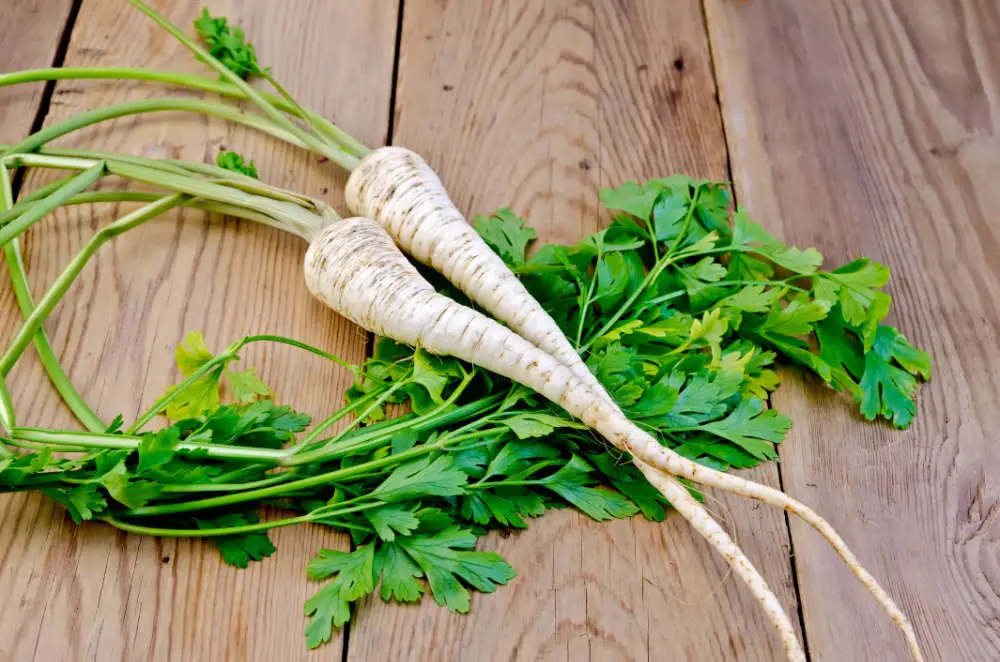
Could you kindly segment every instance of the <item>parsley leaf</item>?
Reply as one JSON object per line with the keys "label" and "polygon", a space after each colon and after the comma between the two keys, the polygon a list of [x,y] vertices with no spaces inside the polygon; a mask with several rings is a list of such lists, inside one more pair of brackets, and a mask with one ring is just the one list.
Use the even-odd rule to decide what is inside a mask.
{"label": "parsley leaf", "polygon": [[[223,561],[229,565],[239,568],[247,568],[250,561],[261,561],[265,558],[269,557],[277,550],[265,532],[256,532],[245,534],[222,536],[214,536],[208,537],[220,551]],[[215,529],[251,525],[259,522],[259,518],[254,511],[243,512],[221,515],[212,519],[195,518],[195,522],[198,529]]]}
{"label": "parsley leaf", "polygon": [[544,413],[528,412],[499,421],[512,430],[519,439],[525,439],[548,436],[558,428],[587,429],[585,425],[572,419],[559,417]]}
{"label": "parsley leaf", "polygon": [[397,544],[380,545],[376,553],[374,561],[375,575],[381,578],[380,587],[380,594],[383,600],[392,600],[405,603],[418,601],[424,593],[424,585],[418,580],[423,577],[423,572],[403,549]]}
{"label": "parsley leaf", "polygon": [[413,511],[413,506],[401,504],[389,504],[375,509],[367,510],[364,514],[380,538],[387,542],[395,541],[397,534],[405,536],[409,535],[419,527],[420,521]]}
{"label": "parsley leaf", "polygon": [[446,606],[453,612],[466,613],[470,606],[470,596],[466,584],[482,592],[491,593],[497,586],[505,584],[515,576],[513,568],[498,554],[491,552],[468,551],[474,547],[476,536],[469,531],[454,526],[432,535],[412,536],[400,539],[397,543],[421,569],[428,582],[432,595],[438,604]]}
{"label": "parsley leaf", "polygon": [[240,403],[249,403],[254,401],[259,398],[270,398],[273,394],[269,387],[256,376],[253,368],[246,371],[229,371],[225,374],[233,389],[233,395]]}
{"label": "parsley leaf", "polygon": [[865,356],[865,368],[861,380],[861,412],[868,420],[880,415],[890,420],[896,427],[905,428],[911,423],[915,412],[914,394],[917,384],[917,375],[928,380],[931,369],[929,356],[924,352],[915,348],[893,327],[881,325],[877,328],[871,352]]}
{"label": "parsley leaf", "polygon": [[330,640],[333,629],[343,626],[350,618],[350,604],[372,592],[375,587],[374,562],[376,547],[371,542],[352,552],[323,549],[307,565],[307,575],[312,581],[331,580],[305,602],[305,613],[310,619],[306,629],[307,646],[312,649]]}
{"label": "parsley leaf", "polygon": [[701,429],[724,438],[738,446],[751,455],[761,460],[775,459],[778,455],[773,445],[782,441],[791,425],[791,419],[773,409],[764,409],[764,403],[755,397],[741,400],[734,410],[722,419],[703,424]]}
{"label": "parsley leaf", "polygon": [[260,179],[253,160],[244,160],[243,156],[236,152],[230,151],[220,151],[216,158],[216,164],[221,168],[242,174],[255,179]]}
{"label": "parsley leaf", "polygon": [[503,260],[509,267],[515,270],[525,264],[527,248],[537,237],[536,231],[532,228],[525,225],[525,221],[512,212],[508,207],[498,210],[489,216],[476,216],[473,221],[473,225],[479,234],[484,240]]}
{"label": "parsley leaf", "polygon": [[611,490],[595,487],[599,481],[592,468],[581,456],[574,455],[571,460],[552,475],[542,480],[541,483],[581,511],[597,521],[629,517],[639,511],[637,506],[619,493]]}
{"label": "parsley leaf", "polygon": [[422,496],[455,496],[463,493],[469,477],[454,465],[454,459],[448,455],[441,455],[433,460],[424,458],[399,465],[393,471],[382,483],[371,492],[371,496],[385,502],[401,501]]}
{"label": "parsley leaf", "polygon": [[209,53],[234,73],[244,79],[252,75],[263,75],[267,72],[258,65],[255,49],[251,44],[246,42],[243,30],[239,28],[230,28],[228,21],[225,17],[213,18],[206,7],[200,17],[194,21],[194,27],[200,35],[208,48]]}

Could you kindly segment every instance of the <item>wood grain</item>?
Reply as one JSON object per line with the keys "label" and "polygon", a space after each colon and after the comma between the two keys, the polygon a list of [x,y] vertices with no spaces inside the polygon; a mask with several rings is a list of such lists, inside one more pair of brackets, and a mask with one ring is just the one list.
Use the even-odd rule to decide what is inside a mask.
{"label": "wood grain", "polygon": [[[918,418],[906,433],[862,423],[849,404],[809,380],[791,379],[774,399],[797,423],[782,452],[783,478],[788,492],[820,507],[912,618],[929,661],[1000,659],[1000,582],[998,578],[1000,491],[996,429],[1000,429],[998,335],[1000,324],[1000,193],[995,183],[1000,175],[1000,9],[995,2],[929,0],[922,2],[835,0],[804,3],[785,0],[739,4],[722,0],[705,2],[739,199],[762,222],[796,244],[816,245],[834,265],[865,254],[891,265],[894,276],[889,288],[895,302],[891,319],[913,342],[932,351],[936,374],[920,396]],[[808,640],[813,660],[905,660],[901,639],[818,538],[796,522],[792,528]]]}
{"label": "wood grain", "polygon": [[[302,603],[315,588],[304,581],[304,563],[319,547],[345,546],[347,540],[315,528],[284,529],[273,535],[279,550],[274,559],[242,572],[224,566],[211,546],[201,543],[161,541],[122,535],[98,524],[72,528],[64,512],[37,498],[0,499],[0,603],[0,658],[7,660],[304,660]],[[46,327],[73,380],[103,417],[132,417],[176,379],[172,350],[188,330],[203,330],[210,347],[221,347],[251,332],[287,334],[357,361],[364,356],[365,336],[310,298],[301,278],[304,244],[270,230],[186,211],[141,228],[103,248]],[[359,139],[378,144],[386,138],[397,7],[394,0],[363,3],[304,0],[288,5],[255,0],[212,2],[212,13],[226,15],[250,33],[262,60],[301,102],[334,118]],[[211,161],[222,147],[238,149],[256,161],[264,179],[339,203],[344,176],[304,153],[200,115],[160,114],[92,128],[62,144],[144,155]],[[186,51],[144,16],[116,0],[84,0],[68,49],[67,65],[142,66],[205,72]],[[325,414],[338,405],[348,377],[343,371],[280,347],[249,351],[245,357],[284,400],[311,414]],[[40,293],[93,231],[121,211],[105,207],[76,208],[53,215],[28,235],[25,245],[33,289]],[[182,92],[151,86],[67,81],[57,86],[47,123],[111,102]],[[9,378],[21,422],[72,427],[32,355]],[[172,21],[189,29],[203,2],[156,2]],[[0,338],[10,338],[19,319],[8,287],[0,297]],[[16,22],[37,22],[26,2],[14,3]],[[335,640],[321,655],[326,659],[340,659],[342,645]],[[31,176],[30,187],[44,178]]]}
{"label": "wood grain", "polygon": [[[544,240],[574,241],[606,222],[598,207],[598,189],[627,180],[682,172],[725,179],[725,149],[700,7],[693,1],[664,3],[653,0],[623,3],[524,0],[516,2],[440,2],[407,0],[404,10],[394,141],[421,152],[438,171],[461,209],[469,213],[487,213],[505,204],[528,218]],[[351,660],[775,660],[781,655],[776,638],[741,585],[725,573],[724,564],[675,517],[660,525],[639,519],[598,524],[568,511],[548,514],[520,535],[490,537],[486,545],[510,559],[519,577],[491,596],[476,596],[470,615],[456,617],[428,600],[409,608],[372,601],[364,606],[352,628],[348,654]],[[710,504],[766,575],[792,615],[796,611],[784,515],[724,497]],[[776,483],[776,471],[771,467],[751,474],[757,479]]]}
{"label": "wood grain", "polygon": [[[0,72],[5,72],[51,66],[72,5],[72,0],[9,0],[0,7]],[[29,131],[36,114],[43,90],[43,83],[16,87],[0,88],[0,142],[6,143],[18,140]]]}

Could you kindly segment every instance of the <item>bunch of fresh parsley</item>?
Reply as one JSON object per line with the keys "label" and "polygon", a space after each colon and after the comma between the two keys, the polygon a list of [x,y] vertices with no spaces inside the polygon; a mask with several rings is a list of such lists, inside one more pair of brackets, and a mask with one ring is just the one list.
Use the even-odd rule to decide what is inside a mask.
{"label": "bunch of fresh parsley", "polygon": [[[266,530],[305,521],[326,525],[351,535],[351,551],[323,550],[307,565],[307,576],[321,585],[306,605],[308,646],[319,646],[350,619],[354,603],[377,590],[384,599],[412,603],[426,594],[455,612],[469,610],[471,589],[489,593],[514,577],[514,570],[497,553],[475,551],[476,540],[492,528],[521,528],[551,507],[572,507],[598,521],[641,514],[656,521],[664,518],[666,503],[625,457],[615,455],[584,426],[538,395],[478,368],[381,339],[364,365],[350,367],[357,379],[345,395],[346,406],[313,428],[309,417],[274,402],[271,390],[251,371],[231,370],[241,348],[252,341],[282,341],[335,360],[316,348],[274,336],[247,339],[215,355],[198,334],[190,334],[176,350],[177,365],[185,379],[153,406],[171,422],[155,432],[141,432],[142,423],[125,432],[120,418],[102,435],[18,428],[0,455],[0,491],[39,490],[65,507],[76,522],[97,519],[129,531],[151,535],[205,537],[214,542],[227,563],[243,568],[276,552]],[[527,256],[536,233],[507,209],[475,219],[476,228],[576,342],[587,363],[626,413],[677,452],[718,469],[745,468],[774,458],[791,420],[765,405],[778,380],[773,365],[782,359],[803,366],[836,390],[852,395],[867,418],[882,417],[903,428],[911,422],[918,379],[930,376],[929,358],[884,321],[889,307],[887,268],[865,259],[823,272],[819,252],[786,247],[740,211],[730,215],[727,189],[721,184],[677,176],[603,191],[602,200],[617,214],[608,228],[572,245],[547,244]],[[219,165],[255,175],[238,155],[225,154]],[[264,505],[277,506],[286,516],[262,522],[256,512]],[[337,420],[355,421],[339,434],[325,432]],[[408,414],[387,418],[392,404],[405,404]],[[460,296],[430,273],[443,291]],[[83,452],[54,454],[73,445]]]}

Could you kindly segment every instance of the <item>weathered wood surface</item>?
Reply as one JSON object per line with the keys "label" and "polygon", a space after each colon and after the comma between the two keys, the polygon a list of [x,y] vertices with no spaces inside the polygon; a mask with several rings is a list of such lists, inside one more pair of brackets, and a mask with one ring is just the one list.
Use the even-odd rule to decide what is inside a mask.
{"label": "weathered wood surface", "polygon": [[[223,565],[211,544],[129,537],[97,524],[77,528],[46,499],[4,497],[0,502],[0,604],[0,660],[307,660],[302,640],[302,603],[316,589],[304,580],[304,564],[320,547],[345,546],[348,540],[317,528],[302,527],[275,532],[277,556],[244,572]],[[268,332],[294,336],[357,361],[364,356],[366,337],[311,298],[302,281],[303,242],[268,229],[188,211],[155,221],[103,247],[46,327],[75,384],[104,417],[133,417],[177,379],[172,350],[188,330],[203,330],[210,347],[223,347],[249,333]],[[366,142],[385,141],[397,11],[395,0],[365,3],[312,0],[293,3],[212,1],[212,12],[227,16],[251,33],[260,56],[303,103],[331,116]],[[251,132],[198,116],[169,113],[98,126],[62,143],[155,157],[211,160],[224,145],[252,156],[266,180],[340,203],[344,176],[303,153]],[[204,72],[204,68],[149,19],[118,0],[84,0],[68,46],[67,66],[142,66]],[[343,371],[285,348],[268,348],[246,355],[285,400],[312,414],[329,413],[351,377]],[[94,230],[114,219],[120,208],[80,207],[56,214],[28,233],[24,248],[34,290],[40,294]],[[131,99],[182,93],[153,85],[66,81],[56,87],[46,125],[87,109]],[[10,376],[20,420],[27,424],[73,425],[68,413],[62,410],[33,355]],[[188,27],[204,5],[201,1],[155,3],[175,23]],[[9,286],[0,295],[0,337],[10,338],[19,321]],[[41,19],[22,1],[12,15],[27,28]],[[14,133],[25,134],[34,115],[26,89],[19,92],[25,121]],[[323,655],[339,658],[342,646],[335,640]],[[363,58],[367,66],[330,66]],[[0,49],[16,50],[18,42],[2,41]],[[44,20],[58,22],[55,11]],[[28,187],[42,180],[31,175]]]}
{"label": "weathered wood surface", "polygon": [[[796,424],[781,453],[784,486],[791,494],[820,507],[913,620],[928,660],[1000,660],[1000,581],[997,574],[1000,500],[998,431],[1000,252],[1000,11],[998,3],[933,0],[910,2],[832,0],[824,2],[707,0],[706,11],[720,86],[737,196],[761,222],[798,245],[815,245],[836,265],[865,254],[892,266],[893,322],[918,345],[932,351],[935,373],[920,395],[918,418],[906,433],[864,424],[844,400],[790,373],[774,404],[791,415]],[[814,661],[906,659],[900,637],[816,534],[794,520],[791,527],[809,650]]]}
{"label": "weathered wood surface", "polygon": [[[507,205],[538,229],[543,240],[574,241],[607,221],[599,211],[598,188],[680,171],[725,179],[726,153],[699,3],[646,1],[626,3],[547,1],[453,3],[408,0],[405,5],[393,140],[425,154],[465,213],[486,213]],[[490,596],[476,596],[469,616],[454,616],[428,600],[413,609],[369,602],[352,629],[348,653],[350,660],[776,660],[782,653],[773,632],[740,583],[726,573],[725,564],[676,517],[660,525],[640,519],[599,524],[572,512],[550,513],[521,534],[490,537],[488,546],[502,553],[519,572],[515,581]],[[773,584],[791,615],[796,613],[784,515],[737,499],[721,497],[709,503]],[[758,479],[778,483],[774,466],[752,473]]]}
{"label": "weathered wood surface", "polygon": [[[865,424],[847,403],[790,370],[774,403],[797,423],[781,454],[783,486],[828,517],[915,621],[928,660],[994,660],[1000,656],[996,570],[999,455],[991,446],[1000,423],[995,401],[1000,381],[996,302],[1000,296],[1000,199],[995,182],[1000,174],[1000,14],[995,3],[964,0],[891,1],[691,0],[404,2],[393,141],[419,150],[436,167],[462,210],[480,214],[508,204],[550,239],[570,241],[603,224],[596,190],[625,180],[680,172],[735,181],[737,198],[761,222],[797,245],[816,245],[835,264],[864,253],[893,265],[894,323],[935,357],[935,378],[921,395],[919,420],[905,434]],[[718,559],[675,518],[661,525],[635,520],[598,525],[567,511],[548,515],[525,533],[487,540],[517,567],[518,579],[491,596],[476,596],[469,616],[454,616],[428,601],[412,608],[366,602],[351,629],[346,656],[352,660],[779,660],[781,651],[759,611]],[[244,572],[224,567],[208,545],[141,539],[94,526],[74,528],[61,510],[38,498],[3,497],[0,511],[0,658],[14,660],[341,659],[342,641],[309,656],[302,647],[303,562],[320,546],[345,546],[347,541],[304,526],[276,531],[277,557]],[[172,349],[187,330],[200,329],[215,347],[257,330],[289,334],[359,360],[365,337],[309,299],[301,282],[302,243],[244,224],[185,211],[107,245],[46,326],[73,379],[104,417],[134,414],[173,380]],[[209,5],[247,28],[264,60],[297,97],[372,145],[387,139],[398,2],[220,0]],[[801,602],[811,660],[904,660],[900,638],[817,536],[793,520],[794,565],[783,514],[714,494],[711,506],[769,579],[792,615]],[[69,143],[147,155],[209,160],[223,144],[251,154],[266,180],[339,203],[343,176],[299,152],[215,120],[169,113],[88,130]],[[82,0],[65,63],[203,69],[145,18],[115,0]],[[0,7],[0,70],[50,65],[73,3],[69,0],[15,0]],[[93,230],[115,217],[115,208],[61,211],[29,233],[25,246],[34,289],[40,293]],[[284,398],[313,413],[327,412],[346,375],[279,348],[247,354]],[[106,103],[178,92],[152,86],[69,82],[58,84],[45,123]],[[22,421],[72,426],[30,353],[10,378]],[[38,108],[41,86],[0,90],[0,141],[14,141],[28,131]],[[0,338],[10,338],[19,317],[4,279],[0,300]],[[188,26],[203,2],[158,2],[174,21]],[[751,475],[777,485],[772,466]]]}

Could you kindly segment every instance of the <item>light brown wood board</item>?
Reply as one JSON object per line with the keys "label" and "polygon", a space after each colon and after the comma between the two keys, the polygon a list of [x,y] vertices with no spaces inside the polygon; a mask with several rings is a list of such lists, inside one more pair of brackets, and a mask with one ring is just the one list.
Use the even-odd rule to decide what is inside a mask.
{"label": "light brown wood board", "polygon": [[[914,2],[827,0],[822,2],[706,0],[706,15],[716,64],[737,198],[757,220],[794,244],[817,246],[833,267],[864,255],[892,266],[893,325],[933,356],[934,374],[918,398],[918,416],[906,432],[865,423],[849,402],[790,370],[773,402],[796,422],[780,453],[784,488],[792,495],[818,506],[912,619],[928,661],[1000,660],[997,569],[1000,502],[998,430],[1000,256],[1000,16],[997,3],[933,0]],[[812,661],[907,660],[902,638],[819,537],[795,519],[791,527],[807,639]]]}

